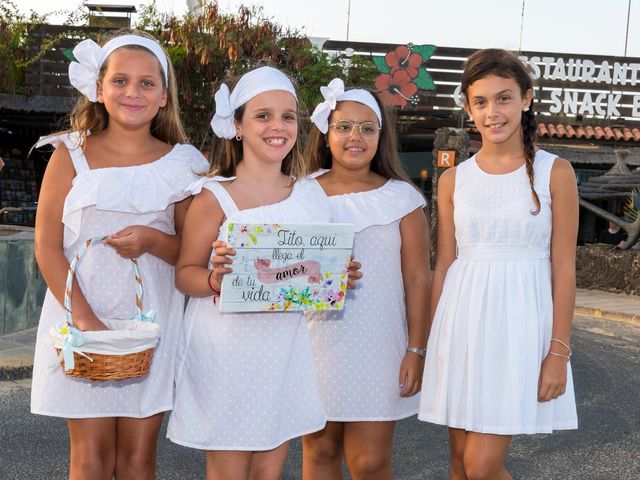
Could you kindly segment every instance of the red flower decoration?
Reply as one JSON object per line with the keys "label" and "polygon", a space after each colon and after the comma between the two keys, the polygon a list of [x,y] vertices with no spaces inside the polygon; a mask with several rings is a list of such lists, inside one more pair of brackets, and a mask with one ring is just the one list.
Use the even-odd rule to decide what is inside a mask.
{"label": "red flower decoration", "polygon": [[411,79],[418,77],[420,67],[424,61],[423,57],[418,53],[411,53],[407,46],[402,45],[397,47],[394,51],[389,52],[385,57],[385,62],[390,68],[390,74],[394,74],[397,70],[403,70],[407,72]]}
{"label": "red flower decoration", "polygon": [[377,77],[375,81],[376,88],[380,93],[383,103],[392,106],[397,106],[404,108],[412,96],[417,92],[418,88],[413,82],[409,74],[404,70],[397,69],[393,74],[382,74]]}

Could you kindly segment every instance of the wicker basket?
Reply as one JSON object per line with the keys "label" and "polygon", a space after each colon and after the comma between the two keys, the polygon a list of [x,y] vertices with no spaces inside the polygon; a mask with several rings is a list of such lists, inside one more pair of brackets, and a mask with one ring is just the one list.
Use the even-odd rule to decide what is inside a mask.
{"label": "wicker basket", "polygon": [[143,286],[136,259],[131,259],[135,276],[136,288],[135,304],[136,308],[136,317],[130,320],[100,318],[110,330],[80,332],[73,323],[71,304],[72,287],[77,263],[91,245],[102,242],[106,237],[95,237],[85,242],[70,264],[67,279],[64,298],[64,304],[66,311],[66,319],[64,323],[53,327],[50,331],[60,363],[65,374],[73,377],[100,381],[111,380],[121,380],[143,376],[149,372],[154,349],[161,333],[159,327],[153,320],[154,313],[143,314]]}

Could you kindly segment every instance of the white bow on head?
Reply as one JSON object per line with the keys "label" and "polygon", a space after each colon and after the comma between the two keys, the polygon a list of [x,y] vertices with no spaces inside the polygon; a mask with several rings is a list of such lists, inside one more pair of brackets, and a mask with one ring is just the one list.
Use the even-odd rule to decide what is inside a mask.
{"label": "white bow on head", "polygon": [[337,102],[337,98],[345,92],[343,79],[335,78],[326,86],[320,87],[321,93],[325,99],[323,103],[318,104],[310,118],[322,133],[326,133],[328,129],[328,119],[332,111],[336,108]]}
{"label": "white bow on head", "polygon": [[230,94],[227,84],[222,84],[214,96],[215,102],[215,113],[210,123],[214,132],[219,138],[232,139],[236,134],[234,119],[235,111],[254,97],[268,91],[285,91],[291,93],[297,101],[295,89],[289,78],[282,72],[272,67],[265,66],[253,70],[243,75]]}
{"label": "white bow on head", "polygon": [[87,97],[92,102],[97,102],[97,84],[100,68],[103,62],[102,61],[103,52],[101,47],[90,38],[79,43],[74,49],[73,54],[78,62],[72,62],[69,66],[69,78],[71,85]]}
{"label": "white bow on head", "polygon": [[210,123],[215,134],[220,138],[232,139],[236,134],[236,130],[234,122],[233,123],[234,110],[231,105],[229,87],[223,83],[214,96],[215,106],[215,114]]}
{"label": "white bow on head", "polygon": [[123,35],[114,38],[101,47],[91,39],[82,40],[74,49],[73,54],[76,60],[69,65],[69,78],[71,85],[93,102],[97,102],[97,85],[100,69],[108,57],[114,50],[127,45],[138,45],[146,48],[151,51],[160,63],[164,75],[165,83],[168,84],[168,65],[166,56],[158,43],[151,39],[136,35]]}
{"label": "white bow on head", "polygon": [[318,128],[323,133],[327,133],[328,129],[328,120],[333,110],[335,110],[338,101],[354,101],[365,105],[372,109],[377,116],[380,126],[382,126],[382,116],[380,108],[373,95],[369,91],[362,89],[352,89],[344,91],[344,82],[338,78],[334,78],[328,85],[319,88],[325,100],[316,106],[310,119]]}

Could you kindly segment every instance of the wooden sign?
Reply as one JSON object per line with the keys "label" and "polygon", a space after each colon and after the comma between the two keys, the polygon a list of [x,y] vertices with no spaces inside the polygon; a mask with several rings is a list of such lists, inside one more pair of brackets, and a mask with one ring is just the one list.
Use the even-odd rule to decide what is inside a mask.
{"label": "wooden sign", "polygon": [[347,271],[353,245],[354,226],[345,224],[255,224],[229,223],[226,232],[228,246],[237,251],[232,264],[233,272],[224,276],[221,288],[220,311],[227,312],[289,311],[296,310],[342,310],[345,301],[347,282]]}
{"label": "wooden sign", "polygon": [[455,166],[455,154],[456,154],[455,150],[439,150],[437,157],[437,167],[443,168],[447,168]]}

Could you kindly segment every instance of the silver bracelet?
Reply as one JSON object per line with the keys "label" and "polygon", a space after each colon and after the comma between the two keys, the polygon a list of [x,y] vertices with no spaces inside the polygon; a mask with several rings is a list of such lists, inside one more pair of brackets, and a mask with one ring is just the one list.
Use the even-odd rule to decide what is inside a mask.
{"label": "silver bracelet", "polygon": [[426,355],[426,348],[424,349],[419,348],[415,347],[407,347],[406,352],[409,352],[414,353],[418,355],[423,359],[425,359]]}

